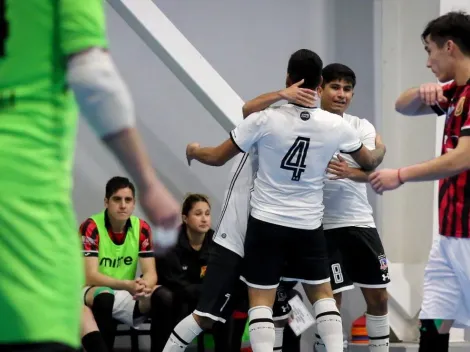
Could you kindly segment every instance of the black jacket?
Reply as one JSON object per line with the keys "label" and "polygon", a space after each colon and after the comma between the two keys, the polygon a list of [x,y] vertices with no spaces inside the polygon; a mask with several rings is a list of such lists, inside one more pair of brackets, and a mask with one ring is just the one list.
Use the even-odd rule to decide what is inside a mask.
{"label": "black jacket", "polygon": [[158,285],[162,285],[167,287],[184,300],[192,302],[197,302],[201,291],[203,277],[204,277],[209,255],[209,248],[212,244],[212,239],[214,232],[212,229],[208,231],[204,239],[201,249],[197,251],[190,246],[188,238],[183,228],[180,231],[177,245],[163,257],[157,260]]}

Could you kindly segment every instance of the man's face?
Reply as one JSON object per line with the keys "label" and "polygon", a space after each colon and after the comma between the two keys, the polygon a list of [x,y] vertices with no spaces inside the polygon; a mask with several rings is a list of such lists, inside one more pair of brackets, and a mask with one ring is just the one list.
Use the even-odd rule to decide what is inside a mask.
{"label": "man's face", "polygon": [[346,111],[349,106],[351,101],[354,94],[354,90],[352,84],[344,80],[340,79],[339,80],[335,80],[325,84],[324,86],[319,88],[319,93],[321,96],[321,108],[329,112],[341,115]]}
{"label": "man's face", "polygon": [[108,211],[108,215],[113,219],[119,221],[127,221],[133,213],[135,206],[135,200],[131,188],[122,188],[113,194],[109,199],[105,198],[105,206]]}
{"label": "man's face", "polygon": [[451,40],[447,41],[440,49],[435,42],[431,40],[429,35],[424,41],[425,49],[428,54],[427,65],[435,75],[437,79],[441,82],[445,82],[449,81],[453,79],[455,75],[454,60],[451,54],[454,49],[455,51],[455,45]]}

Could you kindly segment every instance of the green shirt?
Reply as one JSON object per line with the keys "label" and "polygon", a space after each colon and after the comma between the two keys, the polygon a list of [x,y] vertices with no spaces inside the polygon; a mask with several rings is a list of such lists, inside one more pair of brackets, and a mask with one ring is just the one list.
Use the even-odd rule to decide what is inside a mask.
{"label": "green shirt", "polygon": [[110,277],[121,280],[131,280],[135,279],[137,269],[137,265],[139,253],[140,233],[140,221],[138,217],[134,216],[130,216],[131,225],[127,231],[125,239],[123,244],[117,245],[113,242],[108,233],[105,223],[105,213],[104,211],[91,217],[97,227],[100,238],[98,252],[99,272]]}
{"label": "green shirt", "polygon": [[66,79],[66,64],[69,56],[92,47],[107,47],[104,9],[102,0],[0,0],[0,28],[6,28],[6,35],[0,35],[0,164],[2,168],[0,175],[0,184],[4,193],[32,195],[36,197],[61,200],[69,196],[72,184],[72,171],[77,119],[78,113],[72,92],[68,89]]}

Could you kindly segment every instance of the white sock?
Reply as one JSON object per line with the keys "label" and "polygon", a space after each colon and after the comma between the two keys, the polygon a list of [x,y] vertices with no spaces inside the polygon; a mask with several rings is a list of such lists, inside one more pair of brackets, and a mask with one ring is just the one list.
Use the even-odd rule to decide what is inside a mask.
{"label": "white sock", "polygon": [[389,318],[388,314],[381,316],[375,316],[366,314],[366,325],[367,331],[369,338],[369,350],[372,352],[389,352],[389,335],[390,331],[389,322]]}
{"label": "white sock", "polygon": [[[326,347],[317,331],[315,328],[314,343],[314,351],[317,352],[326,352]],[[316,323],[315,326],[316,328]]]}
{"label": "white sock", "polygon": [[314,315],[315,315],[317,331],[328,352],[343,352],[343,337],[342,322],[340,314],[336,306],[336,302],[333,298],[319,299],[313,306]]}
{"label": "white sock", "polygon": [[169,352],[184,351],[187,347],[203,330],[197,323],[192,314],[190,314],[179,323],[177,325],[174,329],[169,338],[162,352]]}
{"label": "white sock", "polygon": [[272,315],[273,314],[272,309],[266,306],[258,306],[250,309],[248,313],[249,317],[249,333],[251,345],[253,352],[273,352],[275,341],[275,330]]}
{"label": "white sock", "polygon": [[275,341],[273,350],[276,352],[282,352],[283,340],[284,327],[275,327]]}

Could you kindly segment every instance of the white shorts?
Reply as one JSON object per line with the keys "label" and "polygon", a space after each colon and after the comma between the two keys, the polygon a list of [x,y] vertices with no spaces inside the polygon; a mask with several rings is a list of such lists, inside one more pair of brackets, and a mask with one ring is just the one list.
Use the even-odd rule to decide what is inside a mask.
{"label": "white shorts", "polygon": [[252,193],[254,179],[257,168],[257,156],[255,152],[250,151],[250,154],[241,154],[236,157],[234,165],[231,171],[231,179],[229,184],[225,193],[225,197],[218,226],[216,228],[213,240],[220,245],[227,249],[232,251],[242,257],[244,256],[244,245],[247,227],[248,218],[251,210],[250,205],[251,191]]}
{"label": "white shorts", "polygon": [[[114,290],[114,301],[112,314],[113,318],[120,322],[136,329],[146,321],[147,317],[145,316],[140,316],[135,319],[133,318],[135,305],[137,301],[134,300],[132,296],[128,291],[122,290]],[[85,302],[85,295],[88,290],[91,286],[86,286],[83,290],[83,296]]]}
{"label": "white shorts", "polygon": [[425,271],[423,300],[419,317],[421,319],[435,319],[454,320],[454,326],[459,328],[470,327],[470,239],[464,238],[457,238],[440,236],[440,238],[434,242]]}

